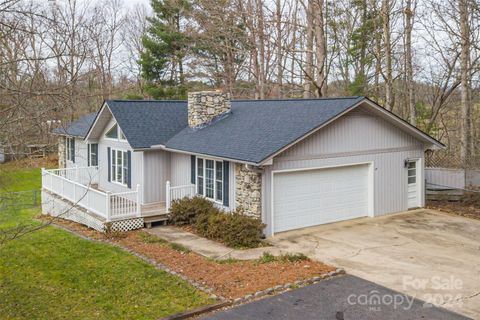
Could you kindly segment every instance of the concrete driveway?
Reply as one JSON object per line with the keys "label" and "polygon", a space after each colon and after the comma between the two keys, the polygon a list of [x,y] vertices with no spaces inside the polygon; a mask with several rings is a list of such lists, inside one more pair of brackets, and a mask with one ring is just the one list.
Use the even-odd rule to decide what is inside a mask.
{"label": "concrete driveway", "polygon": [[480,221],[445,214],[431,210],[422,209],[404,213],[375,218],[364,218],[276,234],[271,240],[277,247],[286,252],[301,252],[312,258],[344,268],[348,273],[425,301],[435,304],[476,319],[480,319]]}

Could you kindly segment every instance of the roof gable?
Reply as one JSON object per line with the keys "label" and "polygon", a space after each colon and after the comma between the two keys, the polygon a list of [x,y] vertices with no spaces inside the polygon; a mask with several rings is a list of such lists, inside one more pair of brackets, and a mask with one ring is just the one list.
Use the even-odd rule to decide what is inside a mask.
{"label": "roof gable", "polygon": [[[137,149],[149,148],[156,145],[163,145],[168,139],[187,126],[187,105],[186,101],[163,101],[141,100],[106,100],[98,116],[89,131],[88,138],[98,138],[108,121],[105,114],[111,114],[122,131],[131,147]],[[103,121],[98,118],[104,117]]]}

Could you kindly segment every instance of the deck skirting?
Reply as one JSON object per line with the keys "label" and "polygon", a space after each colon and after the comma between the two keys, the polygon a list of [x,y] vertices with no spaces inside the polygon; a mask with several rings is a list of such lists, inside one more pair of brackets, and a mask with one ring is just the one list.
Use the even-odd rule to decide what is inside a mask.
{"label": "deck skirting", "polygon": [[76,206],[71,202],[45,190],[42,190],[42,213],[52,216],[76,222],[96,230],[100,232],[104,232],[108,229],[115,231],[128,231],[143,228],[144,222],[142,217],[135,217],[119,220],[107,222],[105,219],[78,206]]}

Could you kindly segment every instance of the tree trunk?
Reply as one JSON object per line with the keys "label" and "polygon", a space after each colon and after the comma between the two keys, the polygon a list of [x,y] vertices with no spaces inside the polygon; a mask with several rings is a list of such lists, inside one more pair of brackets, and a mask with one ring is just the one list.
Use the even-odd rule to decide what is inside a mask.
{"label": "tree trunk", "polygon": [[[414,3],[412,8],[412,0],[406,0],[406,5],[404,13],[405,15],[405,65],[408,107],[410,115],[410,122],[412,125],[416,125],[416,111],[415,107],[414,86],[413,74],[412,51],[412,33],[414,17],[415,13],[414,8],[417,5]],[[413,0],[414,2],[417,0]]]}
{"label": "tree trunk", "polygon": [[307,10],[306,15],[307,20],[306,37],[306,63],[305,67],[304,88],[304,98],[311,98],[311,87],[312,81],[314,77],[313,72],[313,44],[314,40],[313,27],[313,9],[312,0],[308,0]]}
{"label": "tree trunk", "polygon": [[461,159],[464,163],[469,154],[470,144],[470,53],[469,49],[470,45],[470,39],[469,20],[467,4],[467,0],[458,0],[460,27],[461,46],[460,61],[461,82],[460,86],[461,94],[461,138],[460,153]]}
{"label": "tree trunk", "polygon": [[276,46],[277,71],[276,88],[275,93],[276,97],[280,99],[282,96],[282,90],[283,68],[283,60],[282,37],[282,7],[281,9],[282,4],[281,0],[276,0],[276,29],[277,33]]}
{"label": "tree trunk", "polygon": [[393,109],[393,81],[392,60],[391,37],[390,23],[390,19],[391,7],[390,0],[382,0],[383,38],[385,61],[385,108],[390,111]]}
{"label": "tree trunk", "polygon": [[263,0],[256,0],[258,25],[259,55],[259,72],[258,76],[259,96],[260,99],[263,100],[265,99],[265,78],[266,80],[265,73],[265,28],[263,8]]}
{"label": "tree trunk", "polygon": [[316,51],[316,61],[317,67],[316,78],[316,86],[317,96],[321,97],[326,95],[326,78],[325,74],[326,60],[325,30],[324,23],[324,0],[316,0],[314,4],[315,29]]}

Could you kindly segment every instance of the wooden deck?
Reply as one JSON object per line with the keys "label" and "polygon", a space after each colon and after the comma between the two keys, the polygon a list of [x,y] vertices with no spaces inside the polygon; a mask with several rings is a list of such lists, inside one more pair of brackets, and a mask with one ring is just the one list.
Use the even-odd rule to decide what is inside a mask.
{"label": "wooden deck", "polygon": [[144,223],[147,228],[150,228],[152,225],[152,223],[160,223],[165,224],[168,220],[168,216],[166,212],[166,207],[165,202],[159,202],[161,203],[156,203],[144,205],[141,206],[141,215],[144,219]]}

